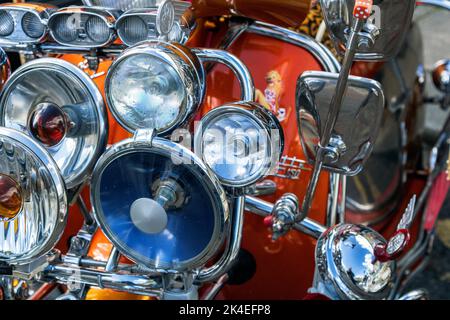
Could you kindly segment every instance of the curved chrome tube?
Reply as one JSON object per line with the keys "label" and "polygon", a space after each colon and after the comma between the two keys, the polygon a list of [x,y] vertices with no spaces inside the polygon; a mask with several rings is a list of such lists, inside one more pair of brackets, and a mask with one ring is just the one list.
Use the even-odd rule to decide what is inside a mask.
{"label": "curved chrome tube", "polygon": [[421,1],[417,1],[417,5],[425,5],[432,6],[444,9],[450,10],[450,1],[442,0],[419,0]]}
{"label": "curved chrome tube", "polygon": [[244,212],[245,198],[241,196],[234,199],[231,222],[230,234],[225,251],[219,261],[215,264],[212,267],[200,270],[195,280],[198,283],[208,282],[216,279],[222,276],[230,269],[238,254],[241,246],[242,234],[243,228]]}
{"label": "curved chrome tube", "polygon": [[203,49],[193,49],[193,52],[204,62],[215,62],[221,63],[225,65],[230,68],[238,79],[242,91],[241,94],[241,101],[255,101],[255,90],[254,85],[253,78],[250,72],[246,66],[235,56],[227,51],[214,49]]}

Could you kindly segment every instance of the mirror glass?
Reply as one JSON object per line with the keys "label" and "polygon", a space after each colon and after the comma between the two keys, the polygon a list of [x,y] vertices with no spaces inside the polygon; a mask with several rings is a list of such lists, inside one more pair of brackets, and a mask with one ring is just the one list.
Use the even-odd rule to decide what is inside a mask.
{"label": "mirror glass", "polygon": [[[380,84],[376,81],[370,79],[350,76],[348,82],[347,88],[333,132],[331,142],[336,148],[339,154],[339,159],[325,158],[323,167],[330,171],[348,175],[355,175],[361,171],[365,162],[370,155],[380,127],[384,108],[385,98]],[[319,143],[322,137],[329,109],[338,79],[338,74],[314,71],[303,73],[297,82],[296,103],[296,109],[302,146],[309,162],[313,164],[315,160]]]}

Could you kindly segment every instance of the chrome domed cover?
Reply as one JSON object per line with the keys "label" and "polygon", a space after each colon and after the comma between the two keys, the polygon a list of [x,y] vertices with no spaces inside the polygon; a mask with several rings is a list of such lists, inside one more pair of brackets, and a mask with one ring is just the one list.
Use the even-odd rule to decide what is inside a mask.
{"label": "chrome domed cover", "polygon": [[389,283],[394,270],[394,264],[392,261],[386,262],[381,262],[377,260],[374,251],[377,244],[385,244],[386,240],[377,232],[367,227],[359,225],[341,224],[330,229],[318,240],[316,251],[316,260],[318,272],[320,279],[318,279],[324,286],[325,291],[332,295],[336,295],[340,299],[382,299],[386,298],[389,291]]}

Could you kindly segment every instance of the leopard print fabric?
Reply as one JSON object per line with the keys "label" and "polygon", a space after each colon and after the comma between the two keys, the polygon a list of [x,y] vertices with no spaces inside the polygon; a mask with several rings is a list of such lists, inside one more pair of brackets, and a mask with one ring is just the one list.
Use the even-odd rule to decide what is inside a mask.
{"label": "leopard print fabric", "polygon": [[[294,30],[300,33],[303,33],[315,38],[319,29],[319,27],[323,20],[322,12],[321,9],[320,4],[314,2],[312,8],[303,22],[301,26]],[[338,54],[330,37],[330,36],[327,30],[323,37],[322,42],[335,56],[342,63],[342,57]]]}

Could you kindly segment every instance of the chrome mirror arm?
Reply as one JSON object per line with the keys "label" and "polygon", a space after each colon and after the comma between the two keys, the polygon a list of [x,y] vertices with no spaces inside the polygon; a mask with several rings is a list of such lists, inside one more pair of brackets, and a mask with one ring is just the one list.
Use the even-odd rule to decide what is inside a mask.
{"label": "chrome mirror arm", "polygon": [[[340,155],[339,141],[334,142],[332,138],[332,133],[337,121],[342,104],[346,91],[352,65],[355,57],[356,51],[358,47],[368,45],[367,37],[360,34],[365,25],[370,12],[373,10],[371,5],[366,9],[369,14],[362,16],[354,12],[355,18],[352,26],[350,29],[348,41],[342,66],[340,70],[334,94],[332,98],[322,134],[321,140],[318,146],[317,156],[315,160],[313,172],[299,213],[296,217],[296,222],[300,222],[307,217],[310,209],[324,161],[327,157],[332,161],[337,161]],[[358,2],[356,2],[354,11],[358,10]]]}

